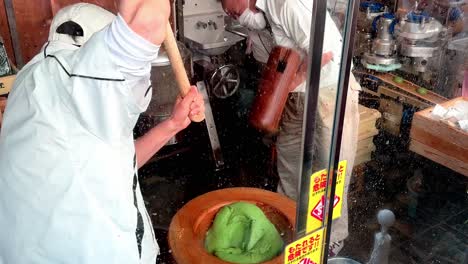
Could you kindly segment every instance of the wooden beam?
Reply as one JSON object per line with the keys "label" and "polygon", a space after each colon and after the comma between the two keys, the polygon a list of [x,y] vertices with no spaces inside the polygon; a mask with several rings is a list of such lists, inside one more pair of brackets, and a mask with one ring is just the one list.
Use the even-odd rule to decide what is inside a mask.
{"label": "wooden beam", "polygon": [[[431,116],[433,109],[432,107],[425,110],[418,112],[414,115],[410,134],[411,140],[410,150],[441,164],[468,177],[468,133],[453,125],[446,123],[445,121],[433,119]],[[460,97],[441,104],[444,108],[449,108],[462,101],[468,102],[468,98],[462,98]]]}
{"label": "wooden beam", "polygon": [[420,109],[425,109],[432,106],[431,104],[424,101],[418,99],[413,96],[403,93],[384,85],[380,85],[382,86],[379,86],[379,93],[386,96],[394,99],[397,101],[411,105]]}
{"label": "wooden beam", "polygon": [[376,124],[377,120],[381,117],[381,113],[378,110],[374,109],[368,108],[362,105],[359,105],[359,115],[360,115],[358,135],[358,140],[364,140],[373,137],[379,133],[378,129],[376,128]]}
{"label": "wooden beam", "polygon": [[444,102],[447,101],[447,98],[441,96],[429,90],[428,89],[427,94],[421,94],[416,91],[421,87],[417,85],[406,80],[403,81],[403,83],[398,83],[394,81],[395,75],[388,73],[379,73],[375,75],[377,77],[383,81],[406,92],[411,94],[416,97],[427,101],[435,105],[435,104],[439,104]]}
{"label": "wooden beam", "polygon": [[450,157],[443,153],[420,142],[416,140],[411,140],[410,150],[416,153],[433,161],[453,170],[463,175],[468,177],[468,163],[464,162],[453,157]]}
{"label": "wooden beam", "polygon": [[[465,149],[464,153],[460,153],[460,155],[468,155],[468,133],[460,129],[461,128],[454,127],[442,121],[433,119],[430,115],[431,115],[433,108],[431,108],[418,112],[414,115],[412,125],[412,129],[419,128],[423,130],[428,134],[434,135],[438,137],[440,141],[446,141],[458,146],[463,149]],[[446,103],[442,104],[443,107],[448,108],[454,105],[458,102],[464,101],[468,102],[468,98],[465,99],[461,98],[456,98]],[[418,137],[414,139],[420,140]]]}
{"label": "wooden beam", "polygon": [[403,113],[403,105],[397,102],[392,99],[381,98],[380,103],[380,107],[379,111],[383,113],[381,125],[384,130],[396,136],[398,136],[400,133],[401,122]]}
{"label": "wooden beam", "polygon": [[[411,138],[417,139],[421,143],[431,148],[436,149],[450,157],[458,158],[459,160],[468,164],[468,149],[460,145],[450,141],[444,140],[444,130],[440,131],[437,135],[432,134],[426,130],[420,127],[414,126],[411,131]],[[468,140],[467,136],[464,141]]]}
{"label": "wooden beam", "polygon": [[[416,99],[426,101],[424,102],[433,105],[440,104],[448,100],[446,98],[439,95],[429,90],[428,89],[427,94],[421,94],[416,91],[422,87],[410,82],[404,79],[403,83],[398,83],[393,80],[397,76],[390,73],[384,73],[374,72],[363,70],[359,71],[353,71],[354,74],[358,74],[363,75],[372,76],[378,79],[382,82],[386,84],[392,89],[404,94],[410,95]],[[376,93],[374,92],[373,94],[380,94],[380,90]]]}
{"label": "wooden beam", "polygon": [[360,116],[360,122],[364,122],[372,120],[375,122],[377,119],[381,117],[381,113],[378,110],[366,107],[362,105],[358,105],[359,112]]}

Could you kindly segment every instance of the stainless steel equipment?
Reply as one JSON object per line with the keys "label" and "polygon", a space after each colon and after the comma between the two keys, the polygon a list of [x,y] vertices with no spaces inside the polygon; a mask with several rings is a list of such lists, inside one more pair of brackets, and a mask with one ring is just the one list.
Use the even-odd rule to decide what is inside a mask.
{"label": "stainless steel equipment", "polygon": [[391,71],[397,69],[401,66],[398,62],[398,58],[396,52],[396,48],[397,48],[393,33],[396,22],[395,15],[388,13],[378,16],[374,19],[372,27],[376,33],[376,37],[373,41],[372,48],[370,52],[366,52],[363,57],[362,62],[365,67],[371,69],[381,71]]}
{"label": "stainless steel equipment", "polygon": [[178,35],[180,41],[184,42],[191,51],[193,55],[192,60],[195,64],[202,65],[205,74],[197,74],[197,79],[202,79],[207,81],[196,83],[200,93],[205,97],[205,121],[209,136],[214,158],[216,169],[220,169],[224,166],[224,162],[219,141],[215,122],[212,113],[210,99],[214,96],[220,98],[226,98],[234,94],[237,90],[239,86],[240,76],[237,70],[237,67],[228,63],[219,63],[219,58],[222,58],[225,52],[230,48],[246,38],[225,30],[225,14],[220,1],[216,0],[176,0],[177,7]]}
{"label": "stainless steel equipment", "polygon": [[395,42],[392,35],[393,33],[393,29],[395,22],[395,17],[391,14],[387,13],[379,17],[374,21],[377,25],[377,36],[374,42],[373,48],[372,52],[376,55],[383,56],[394,56],[396,49]]}
{"label": "stainless steel equipment", "polygon": [[430,68],[436,68],[434,64],[441,61],[440,52],[445,44],[447,30],[435,19],[424,12],[416,11],[412,11],[406,15],[406,17],[399,22],[395,29],[395,30],[399,44],[399,52],[402,57],[401,60],[403,65],[403,69],[408,72],[417,74],[426,72]]}
{"label": "stainless steel equipment", "polygon": [[203,1],[199,0],[186,0],[183,9],[183,20],[184,22],[183,39],[192,50],[199,53],[210,56],[223,54],[231,47],[245,38],[232,33],[225,30],[225,23],[224,19],[225,15],[220,2],[216,0],[207,0]]}
{"label": "stainless steel equipment", "polygon": [[[159,53],[159,55],[156,61],[152,63],[151,77],[152,89],[153,93],[151,101],[146,112],[142,114],[142,118],[145,122],[146,128],[151,128],[170,117],[172,112],[174,103],[180,92],[175,81],[175,77],[168,57],[163,46]],[[178,45],[185,68],[190,78],[193,74],[192,65],[192,57],[191,53],[182,43],[178,43]],[[180,139],[180,135],[172,138],[166,145],[173,145],[178,143]]]}
{"label": "stainless steel equipment", "polygon": [[379,3],[368,1],[361,3],[359,12],[358,16],[357,31],[357,36],[355,39],[355,55],[362,56],[365,52],[369,52],[372,48],[373,30],[372,25],[375,18],[384,14],[387,8],[383,5]]}
{"label": "stainless steel equipment", "polygon": [[226,65],[222,66],[215,70],[210,79],[209,85],[210,89],[210,93],[220,99],[225,99],[235,94],[239,88],[240,82],[240,74],[237,67],[231,64]]}
{"label": "stainless steel equipment", "polygon": [[379,16],[383,15],[383,14],[387,13],[387,7],[379,3],[370,1],[365,1],[367,2],[362,2],[360,5],[360,10],[357,20],[358,18],[358,29],[365,32],[371,33],[374,20]]}
{"label": "stainless steel equipment", "polygon": [[201,65],[204,69],[203,77],[207,80],[208,90],[209,95],[222,99],[227,98],[235,94],[239,87],[240,79],[240,75],[237,67],[230,62],[226,63],[223,57],[225,52],[233,46],[245,39],[245,37],[228,31],[226,28],[226,15],[219,0],[185,0],[183,6],[183,36],[180,37],[194,53],[194,61]]}
{"label": "stainless steel equipment", "polygon": [[222,154],[221,147],[214,118],[208,94],[206,88],[205,82],[202,81],[197,83],[197,86],[204,99],[206,111],[205,116],[205,121],[209,137],[214,161],[216,170],[220,170],[223,169],[225,164],[223,155]]}

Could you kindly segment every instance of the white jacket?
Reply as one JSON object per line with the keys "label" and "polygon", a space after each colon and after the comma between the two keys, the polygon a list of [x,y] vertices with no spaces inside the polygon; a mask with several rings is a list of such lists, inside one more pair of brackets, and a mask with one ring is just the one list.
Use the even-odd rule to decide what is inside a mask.
{"label": "white jacket", "polygon": [[8,103],[0,136],[0,264],[64,263],[89,264],[154,264],[158,250],[153,231],[140,191],[132,130],[140,113],[145,110],[152,96],[149,78],[152,59],[157,57],[158,48],[136,35],[125,23],[121,17],[117,17],[111,25],[95,35],[81,48],[55,41],[48,43],[43,49],[18,75]]}

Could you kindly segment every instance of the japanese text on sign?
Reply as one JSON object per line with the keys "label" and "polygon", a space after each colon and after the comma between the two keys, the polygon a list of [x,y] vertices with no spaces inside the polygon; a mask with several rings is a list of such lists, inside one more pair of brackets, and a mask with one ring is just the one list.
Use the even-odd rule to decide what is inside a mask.
{"label": "japanese text on sign", "polygon": [[286,247],[285,256],[285,264],[321,264],[321,260],[323,240],[323,228],[314,233],[302,238]]}
{"label": "japanese text on sign", "polygon": [[[306,232],[309,233],[314,231],[321,227],[323,223],[325,201],[326,197],[325,193],[325,189],[327,185],[327,178],[328,174],[326,169],[313,174],[311,177],[311,184],[310,188],[308,209],[307,222],[307,227]],[[333,208],[333,219],[341,218],[342,204],[347,165],[347,161],[340,161],[338,168],[334,201]]]}

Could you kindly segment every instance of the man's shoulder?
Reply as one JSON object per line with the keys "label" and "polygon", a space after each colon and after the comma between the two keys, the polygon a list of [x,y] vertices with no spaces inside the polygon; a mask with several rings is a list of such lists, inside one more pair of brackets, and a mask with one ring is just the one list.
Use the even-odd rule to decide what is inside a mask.
{"label": "man's shoulder", "polygon": [[277,0],[273,0],[271,4],[274,5],[275,13],[277,14],[278,18],[282,24],[286,24],[294,17],[300,19],[310,19],[311,14],[312,10],[313,0],[289,0],[285,1]]}
{"label": "man's shoulder", "polygon": [[58,76],[58,74],[67,74],[63,69],[64,65],[60,65],[54,58],[56,54],[63,53],[61,52],[57,52],[53,53],[53,55],[45,53],[43,49],[42,51],[30,60],[17,74],[14,86],[22,85],[23,80],[28,79],[37,81],[38,80],[46,79],[50,78],[50,75]]}
{"label": "man's shoulder", "polygon": [[276,0],[274,1],[281,2],[281,7],[287,10],[294,10],[298,11],[311,12],[313,3],[313,0],[294,0],[280,1]]}
{"label": "man's shoulder", "polygon": [[18,74],[17,79],[22,79],[27,76],[34,75],[34,79],[41,78],[40,75],[45,76],[42,78],[47,78],[52,74],[56,75],[60,73],[64,77],[70,77],[85,78],[98,81],[107,80],[123,81],[122,74],[118,70],[110,55],[102,33],[98,32],[92,36],[86,44],[79,48],[76,47],[72,48],[61,43],[50,42],[44,46],[43,50],[32,59]]}
{"label": "man's shoulder", "polygon": [[73,75],[95,76],[96,79],[117,80],[123,79],[122,75],[118,69],[110,54],[108,46],[105,41],[104,32],[102,31],[96,33],[80,48],[75,52],[64,57],[69,63]]}

